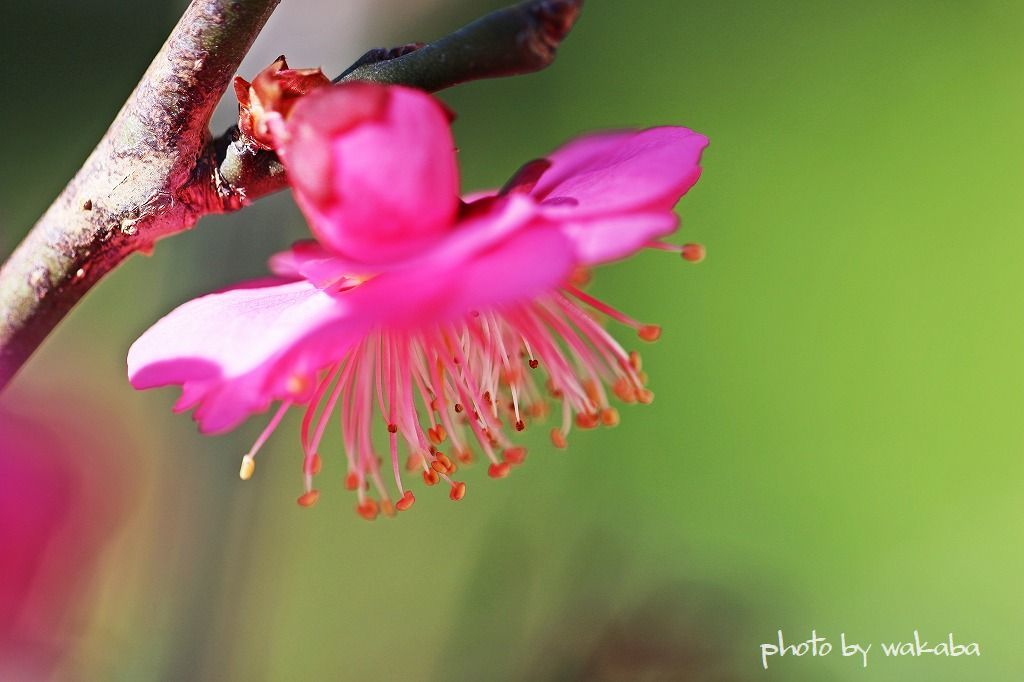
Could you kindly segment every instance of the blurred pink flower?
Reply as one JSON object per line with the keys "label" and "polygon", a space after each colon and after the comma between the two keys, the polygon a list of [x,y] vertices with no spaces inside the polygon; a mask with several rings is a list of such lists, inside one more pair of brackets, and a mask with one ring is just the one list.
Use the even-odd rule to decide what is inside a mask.
{"label": "blurred pink flower", "polygon": [[[279,399],[281,406],[242,463],[242,478],[252,475],[255,455],[290,406],[306,405],[301,434],[306,491],[298,500],[305,507],[317,501],[311,478],[320,468],[318,449],[330,416],[339,408],[348,469],[347,486],[358,491],[358,511],[365,517],[408,508],[414,499],[400,478],[399,443],[429,485],[444,479],[454,500],[462,498],[466,485],[451,477],[458,466],[438,448],[448,439],[457,460],[470,461],[472,441],[490,461],[489,475],[502,478],[526,453],[513,445],[503,427],[523,430],[527,419],[544,415],[547,395],[562,401],[561,423],[550,436],[562,448],[573,422],[582,427],[618,423],[606,386],[625,402],[651,401],[637,354],[629,354],[590,315],[595,310],[635,330],[647,342],[659,337],[660,327],[641,324],[580,290],[576,279],[581,268],[624,257],[645,246],[679,252],[690,261],[704,254],[699,245],[673,246],[656,240],[677,228],[673,206],[700,176],[699,159],[708,139],[687,129],[672,127],[607,132],[577,139],[544,158],[524,165],[502,189],[459,199],[458,171],[447,111],[433,97],[409,88],[351,84],[315,89],[270,123],[268,130],[317,241],[300,243],[270,260],[276,278],[248,283],[186,303],[158,322],[132,346],[128,358],[129,379],[137,389],[182,384],[176,411],[191,409],[203,432],[224,432]],[[386,432],[397,501],[393,506],[373,444],[375,429]],[[547,375],[546,386],[532,371],[540,366]]]}
{"label": "blurred pink flower", "polygon": [[[118,495],[118,482],[103,448],[91,448],[90,438],[72,425],[61,423],[62,432],[51,431],[57,413],[51,400],[45,419],[21,418],[0,409],[0,680],[47,679],[68,655],[81,610],[94,565],[112,532],[123,498]],[[78,448],[67,445],[73,439],[62,437],[70,429]],[[28,409],[24,399],[18,402],[21,409]]]}

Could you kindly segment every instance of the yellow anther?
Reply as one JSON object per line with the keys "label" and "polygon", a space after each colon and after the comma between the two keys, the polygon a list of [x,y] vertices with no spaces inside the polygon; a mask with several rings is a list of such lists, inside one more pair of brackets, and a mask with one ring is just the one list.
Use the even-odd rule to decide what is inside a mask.
{"label": "yellow anther", "polygon": [[242,459],[239,474],[240,480],[249,480],[253,475],[255,467],[255,461],[253,457],[249,455],[245,455]]}

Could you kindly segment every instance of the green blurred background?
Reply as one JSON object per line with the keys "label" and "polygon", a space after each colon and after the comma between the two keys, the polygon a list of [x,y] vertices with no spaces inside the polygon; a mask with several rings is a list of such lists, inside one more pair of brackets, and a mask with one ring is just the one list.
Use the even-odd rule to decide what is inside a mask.
{"label": "green blurred background", "polygon": [[[124,354],[134,338],[169,309],[199,294],[263,272],[268,255],[306,233],[289,195],[271,197],[235,215],[206,218],[192,231],[161,243],[152,257],[136,257],[98,286],[40,350],[0,403],[82,444],[68,456],[115,470],[98,485],[121,509],[95,564],[62,611],[57,680],[295,680],[299,679],[518,680],[1010,680],[1024,667],[1024,514],[1024,309],[1022,154],[1024,150],[1024,6],[1010,2],[710,2],[590,0],[554,67],[538,75],[462,86],[442,96],[460,115],[455,127],[466,189],[498,185],[520,164],[589,129],[671,123],[689,126],[712,138],[701,183],[680,203],[683,240],[705,242],[710,256],[697,268],[655,251],[600,270],[593,289],[606,300],[665,327],[664,339],[644,352],[657,400],[648,408],[625,408],[619,429],[575,435],[568,452],[553,451],[540,428],[529,436],[530,462],[507,481],[490,482],[480,466],[467,474],[471,494],[456,506],[441,495],[420,494],[413,514],[368,524],[357,517],[328,454],[319,506],[301,511],[297,420],[289,419],[271,442],[251,483],[237,481],[238,460],[266,421],[260,417],[228,436],[201,438],[188,418],[169,413],[176,390],[135,393],[125,379]],[[0,255],[10,251],[94,145],[182,10],[183,2],[45,1],[7,9],[0,25],[5,163],[0,166]],[[294,66],[321,64],[335,73],[369,47],[437,37],[502,3],[291,0],[283,4],[242,70],[248,77],[283,51]],[[775,659],[762,671],[758,644],[773,641],[780,627],[791,641],[818,634],[874,643],[866,671],[855,658]],[[883,659],[877,642],[908,639],[916,627],[925,639],[981,643],[981,658]],[[218,129],[230,121],[230,103],[218,117]]]}

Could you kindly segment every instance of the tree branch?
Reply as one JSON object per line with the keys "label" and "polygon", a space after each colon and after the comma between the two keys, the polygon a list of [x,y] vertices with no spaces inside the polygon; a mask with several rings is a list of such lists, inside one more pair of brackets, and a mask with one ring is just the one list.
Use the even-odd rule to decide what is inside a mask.
{"label": "tree branch", "polygon": [[199,214],[190,191],[193,175],[208,138],[208,120],[240,61],[280,0],[193,0],[91,156],[0,270],[0,389],[5,385],[30,354],[88,289],[132,251],[149,249],[158,237],[192,226]]}
{"label": "tree branch", "polygon": [[[284,169],[272,152],[258,150],[240,137],[236,127],[214,140],[208,132],[209,118],[244,55],[280,0],[194,0],[85,164],[0,269],[0,391],[40,343],[75,304],[101,278],[134,251],[149,251],[157,239],[190,228],[202,215],[236,210],[254,199],[287,186]],[[491,14],[430,45],[370,52],[337,79],[396,83],[433,91],[469,80],[531,72],[547,67],[578,14],[583,0],[530,0]]]}

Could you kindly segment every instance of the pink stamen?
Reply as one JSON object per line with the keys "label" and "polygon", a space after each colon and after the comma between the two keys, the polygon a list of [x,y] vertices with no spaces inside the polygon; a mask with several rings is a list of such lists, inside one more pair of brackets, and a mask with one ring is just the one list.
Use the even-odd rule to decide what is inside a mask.
{"label": "pink stamen", "polygon": [[251,459],[253,459],[257,453],[262,447],[272,434],[279,424],[287,411],[293,404],[291,400],[282,401],[282,402],[270,421],[245,456]]}
{"label": "pink stamen", "polygon": [[575,297],[611,318],[631,328],[638,329],[644,326],[643,324],[607,304],[572,286],[565,286],[564,289]]}
{"label": "pink stamen", "polygon": [[682,247],[681,246],[657,240],[653,240],[646,243],[645,247],[652,249],[678,253],[682,251]]}
{"label": "pink stamen", "polygon": [[[320,461],[314,461],[332,415],[337,408],[348,466],[346,486],[357,490],[357,512],[367,520],[411,508],[411,496],[402,479],[402,457],[422,470],[425,483],[447,482],[452,500],[462,499],[466,485],[452,477],[456,459],[465,464],[473,459],[467,445],[475,440],[489,463],[488,474],[496,479],[508,475],[512,467],[523,462],[525,450],[514,445],[508,435],[524,428],[524,407],[538,419],[546,414],[549,398],[562,401],[561,423],[550,431],[553,445],[563,448],[574,424],[584,429],[618,424],[618,412],[610,406],[607,386],[614,384],[614,394],[626,402],[649,402],[653,395],[642,384],[639,360],[631,356],[570,296],[635,328],[644,326],[570,285],[563,292],[500,312],[486,311],[438,327],[423,336],[373,332],[321,377],[302,421],[305,496],[317,494],[311,483]],[[382,463],[373,446],[382,420],[387,428],[387,450],[397,498],[392,497],[381,476]],[[283,416],[285,403],[250,452],[254,455]],[[252,474],[251,462],[243,461],[243,473]],[[547,377],[547,390],[541,374],[532,370],[542,368]]]}
{"label": "pink stamen", "polygon": [[307,453],[316,453],[326,429],[329,420],[334,410],[340,396],[345,386],[345,379],[350,369],[352,362],[350,361],[345,365],[343,373],[341,362],[334,372],[334,376],[342,375],[337,379],[326,404],[321,413],[314,436],[310,445],[306,450]]}
{"label": "pink stamen", "polygon": [[300,429],[301,436],[300,439],[303,451],[307,453],[311,451],[309,447],[309,433],[311,424],[321,400],[327,388],[335,376],[339,365],[327,371],[316,388],[312,397],[309,402],[303,417]]}

